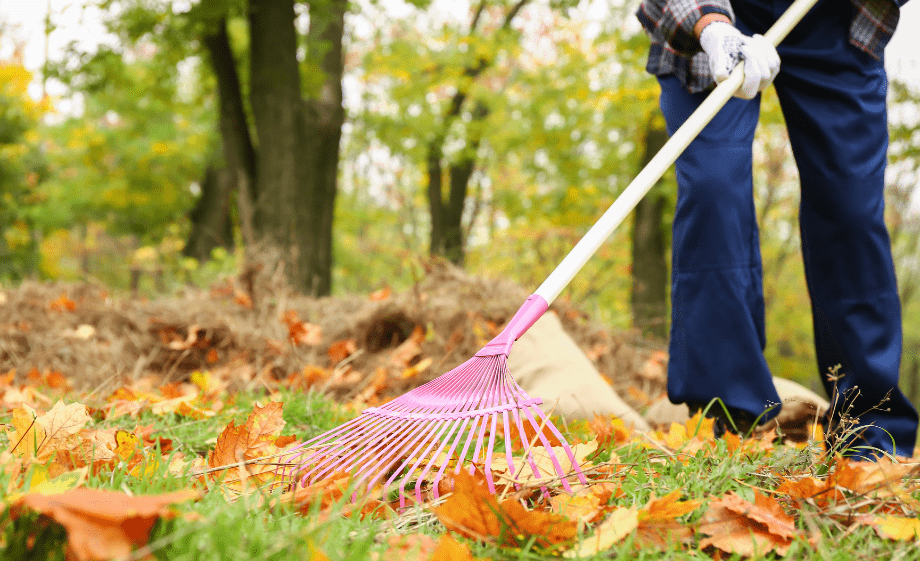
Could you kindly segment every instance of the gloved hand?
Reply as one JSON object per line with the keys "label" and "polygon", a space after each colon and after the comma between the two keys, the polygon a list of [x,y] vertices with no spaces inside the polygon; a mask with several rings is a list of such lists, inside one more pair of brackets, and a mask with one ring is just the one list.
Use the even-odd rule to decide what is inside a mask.
{"label": "gloved hand", "polygon": [[711,72],[716,82],[720,83],[728,78],[734,68],[740,61],[744,59],[744,82],[734,96],[746,99],[752,99],[769,85],[779,72],[780,60],[775,47],[761,35],[746,36],[729,23],[718,21],[706,25],[700,36],[700,44],[709,58]]}

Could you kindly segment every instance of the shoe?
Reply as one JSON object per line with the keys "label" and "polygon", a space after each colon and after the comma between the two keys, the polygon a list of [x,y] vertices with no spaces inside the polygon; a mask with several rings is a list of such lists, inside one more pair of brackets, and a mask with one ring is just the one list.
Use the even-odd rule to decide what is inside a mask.
{"label": "shoe", "polygon": [[[747,411],[731,407],[727,407],[717,402],[687,402],[691,417],[704,410],[706,418],[714,419],[713,431],[716,438],[722,438],[726,431],[737,435],[744,436],[750,435],[757,420],[756,416]],[[728,408],[728,414],[725,413]]]}

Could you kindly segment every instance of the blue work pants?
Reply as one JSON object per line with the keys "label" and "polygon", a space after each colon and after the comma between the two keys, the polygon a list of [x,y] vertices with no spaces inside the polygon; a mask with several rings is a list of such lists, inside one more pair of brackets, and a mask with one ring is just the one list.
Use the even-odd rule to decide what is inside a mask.
{"label": "blue work pants", "polygon": [[[782,67],[774,83],[783,111],[801,181],[799,220],[804,266],[813,315],[817,368],[835,409],[827,421],[834,428],[843,409],[869,427],[848,446],[869,446],[902,455],[912,454],[918,423],[917,412],[897,386],[902,348],[901,313],[888,233],[884,221],[884,179],[888,142],[886,102],[887,81],[883,64],[849,43],[850,2],[822,0],[778,47]],[[750,101],[733,97],[677,161],[678,196],[673,229],[672,314],[668,391],[671,402],[705,403],[718,396],[730,407],[768,418],[777,415],[779,399],[762,352],[766,345],[761,260],[752,184],[752,144],[759,115],[760,96]],[[659,77],[661,88],[660,104],[671,135],[704,100],[706,93],[691,94],[671,75]],[[764,33],[789,5],[789,0],[732,0],[738,27],[743,34]],[[839,364],[842,377],[835,382],[826,379],[829,370]]]}

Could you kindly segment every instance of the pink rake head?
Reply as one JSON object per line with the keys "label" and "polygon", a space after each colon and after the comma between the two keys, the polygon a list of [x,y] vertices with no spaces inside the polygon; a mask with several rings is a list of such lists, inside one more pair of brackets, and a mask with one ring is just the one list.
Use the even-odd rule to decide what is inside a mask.
{"label": "pink rake head", "polygon": [[[308,486],[340,472],[351,473],[356,493],[369,492],[381,484],[385,493],[399,480],[400,507],[406,506],[406,486],[414,483],[415,500],[422,502],[422,491],[428,481],[435,500],[439,495],[439,484],[449,466],[457,473],[466,465],[472,474],[478,463],[482,466],[490,492],[495,493],[493,454],[497,435],[503,438],[508,477],[512,482],[525,466],[515,466],[512,450],[512,435],[514,431],[527,450],[526,463],[537,480],[558,477],[567,491],[571,490],[568,480],[569,470],[563,468],[543,429],[547,428],[559,442],[569,461],[573,474],[586,483],[571,448],[557,429],[540,409],[541,399],[530,397],[514,380],[507,370],[507,357],[512,344],[548,309],[547,301],[537,295],[531,295],[500,334],[469,360],[435,379],[379,407],[368,408],[358,417],[295,448],[283,463],[289,467],[281,471],[282,481]],[[535,446],[542,446],[555,473],[550,473],[545,461],[540,467],[529,445],[532,439],[525,428],[536,435]]]}

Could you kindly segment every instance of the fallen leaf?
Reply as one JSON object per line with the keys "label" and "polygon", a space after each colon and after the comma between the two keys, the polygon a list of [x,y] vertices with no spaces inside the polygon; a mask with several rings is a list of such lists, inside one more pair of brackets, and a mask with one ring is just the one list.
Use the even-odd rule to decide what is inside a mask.
{"label": "fallen leaf", "polygon": [[293,346],[302,345],[306,345],[310,346],[319,344],[322,339],[322,330],[320,326],[303,322],[301,322],[296,311],[290,310],[285,313],[282,319],[288,327],[288,340]]}
{"label": "fallen leaf", "polygon": [[636,509],[622,507],[617,509],[598,526],[593,534],[587,537],[576,547],[566,552],[564,556],[568,558],[579,558],[593,556],[598,553],[607,550],[633,532],[639,525],[638,513]]}
{"label": "fallen leaf", "polygon": [[369,294],[369,299],[372,301],[382,301],[388,299],[391,295],[391,291],[390,287],[385,287]]}
{"label": "fallen leaf", "polygon": [[548,548],[572,541],[577,535],[577,523],[557,514],[538,510],[528,510],[515,499],[507,499],[499,503],[498,498],[489,492],[484,477],[478,473],[474,476],[464,470],[453,477],[453,492],[442,505],[434,508],[435,514],[448,530],[473,539],[511,546],[524,544],[534,537],[536,544]]}
{"label": "fallen leaf", "polygon": [[67,311],[71,311],[75,310],[77,306],[75,302],[69,298],[66,294],[61,294],[57,299],[49,303],[48,307],[52,311],[60,312]]}
{"label": "fallen leaf", "polygon": [[692,528],[675,520],[698,509],[703,501],[699,500],[680,500],[681,490],[677,489],[662,498],[652,497],[646,506],[639,510],[638,515],[639,522],[637,534],[636,547],[644,547],[653,546],[663,549],[676,542],[686,542],[692,538],[693,533]]}
{"label": "fallen leaf", "polygon": [[39,448],[37,457],[41,461],[51,457],[57,450],[66,450],[79,445],[81,439],[75,436],[91,419],[85,405],[78,403],[66,405],[59,400],[48,412],[37,420],[43,427],[45,431],[45,438]]}
{"label": "fallen leaf", "polygon": [[13,411],[12,422],[12,430],[7,429],[9,444],[9,451],[13,456],[28,459],[34,458],[45,437],[44,427],[37,420],[37,412],[26,404],[22,404]]}
{"label": "fallen leaf", "polygon": [[337,341],[331,344],[327,352],[332,366],[336,365],[344,360],[354,353],[357,349],[356,342],[352,339],[346,339]]}
{"label": "fallen leaf", "polygon": [[772,550],[783,556],[794,538],[798,533],[795,528],[794,519],[785,513],[775,499],[755,492],[755,503],[748,502],[733,492],[729,492],[723,497],[711,502],[708,509],[701,522],[700,531],[708,536],[699,543],[701,548],[712,546],[728,553],[734,553],[746,556],[762,555]]}
{"label": "fallen leaf", "polygon": [[435,550],[438,544],[433,537],[425,534],[408,534],[406,535],[397,535],[388,537],[386,543],[388,548],[377,558],[381,561],[424,561],[428,560]]}
{"label": "fallen leaf", "polygon": [[68,546],[68,558],[84,561],[104,560],[128,557],[135,550],[147,544],[150,532],[155,522],[160,518],[172,516],[170,505],[197,498],[198,492],[187,490],[162,495],[130,496],[119,492],[91,489],[72,489],[59,494],[51,495],[28,493],[17,501],[14,506],[23,506],[47,516],[63,526],[67,532]]}
{"label": "fallen leaf", "polygon": [[118,430],[115,434],[116,446],[113,453],[123,461],[128,461],[138,452],[138,437],[133,433],[123,430]]}
{"label": "fallen leaf", "polygon": [[431,556],[430,561],[474,561],[470,548],[465,544],[458,542],[454,537],[449,534],[444,534],[440,538],[434,551]]}
{"label": "fallen leaf", "polygon": [[605,416],[595,415],[593,419],[588,426],[598,442],[601,449],[605,449],[617,446],[628,442],[632,439],[633,433],[631,429],[627,427],[622,420],[613,416]]}
{"label": "fallen leaf", "polygon": [[909,518],[891,515],[876,515],[863,518],[860,522],[873,527],[879,536],[886,539],[901,541],[914,541],[920,538],[920,519],[915,517]]}
{"label": "fallen leaf", "polygon": [[[283,402],[271,402],[263,407],[256,405],[244,424],[237,426],[233,420],[220,434],[213,450],[208,454],[208,466],[212,468],[225,467],[234,468],[229,473],[237,473],[236,477],[228,474],[224,480],[224,485],[239,485],[252,475],[262,482],[273,476],[275,469],[273,465],[254,464],[240,465],[244,462],[275,453],[280,450],[274,444],[285,424],[282,415]],[[212,480],[226,475],[228,470],[218,470],[210,473]]]}

